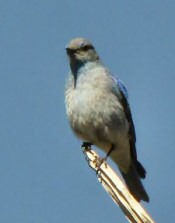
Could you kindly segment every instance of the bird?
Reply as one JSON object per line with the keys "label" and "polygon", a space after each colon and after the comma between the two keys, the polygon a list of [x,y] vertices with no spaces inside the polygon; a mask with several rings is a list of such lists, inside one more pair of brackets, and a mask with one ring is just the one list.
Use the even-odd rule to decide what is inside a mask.
{"label": "bird", "polygon": [[127,186],[130,192],[139,203],[142,200],[149,203],[149,197],[141,181],[146,175],[146,171],[142,164],[138,161],[136,149],[136,135],[130,107],[128,100],[128,95],[126,87],[120,79],[112,74],[108,68],[103,64],[95,48],[89,40],[83,37],[79,37],[71,40],[66,46],[66,51],[69,61],[70,69],[66,83],[65,94],[65,99],[66,111],[71,129],[72,129],[75,134],[83,143],[83,145],[94,145],[102,150],[116,163]]}

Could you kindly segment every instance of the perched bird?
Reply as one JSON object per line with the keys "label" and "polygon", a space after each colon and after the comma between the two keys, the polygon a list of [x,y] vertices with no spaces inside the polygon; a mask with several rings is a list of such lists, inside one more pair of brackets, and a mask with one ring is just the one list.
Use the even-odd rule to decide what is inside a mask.
{"label": "perched bird", "polygon": [[102,63],[94,47],[87,39],[81,38],[77,38],[70,41],[66,48],[67,54],[69,58],[70,66],[70,71],[66,86],[65,99],[67,113],[70,124],[73,131],[82,141],[91,145],[95,145],[107,153],[118,166],[127,186],[131,193],[138,201],[143,200],[148,202],[149,198],[143,186],[140,178],[145,178],[146,172],[144,168],[138,160],[136,150],[136,135],[129,104],[127,98],[127,92],[125,87],[121,81],[113,76],[107,68]]}

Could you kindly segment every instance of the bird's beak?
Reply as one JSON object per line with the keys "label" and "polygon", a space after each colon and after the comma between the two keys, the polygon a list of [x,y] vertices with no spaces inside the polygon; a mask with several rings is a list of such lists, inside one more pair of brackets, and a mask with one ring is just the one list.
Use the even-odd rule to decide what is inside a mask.
{"label": "bird's beak", "polygon": [[66,46],[66,51],[68,56],[72,57],[75,53],[75,50],[71,49],[67,47]]}

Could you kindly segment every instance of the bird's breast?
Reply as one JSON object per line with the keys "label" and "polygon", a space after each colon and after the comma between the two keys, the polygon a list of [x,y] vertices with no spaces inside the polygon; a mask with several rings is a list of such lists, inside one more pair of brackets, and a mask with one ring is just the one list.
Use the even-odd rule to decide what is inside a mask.
{"label": "bird's breast", "polygon": [[97,141],[102,138],[107,141],[108,141],[110,137],[116,137],[116,133],[117,129],[125,128],[125,119],[122,107],[116,96],[103,87],[101,89],[99,85],[96,89],[94,86],[87,82],[80,86],[69,88],[66,93],[66,102],[67,112],[69,119],[70,124],[75,133],[81,138],[85,140],[92,141]]}

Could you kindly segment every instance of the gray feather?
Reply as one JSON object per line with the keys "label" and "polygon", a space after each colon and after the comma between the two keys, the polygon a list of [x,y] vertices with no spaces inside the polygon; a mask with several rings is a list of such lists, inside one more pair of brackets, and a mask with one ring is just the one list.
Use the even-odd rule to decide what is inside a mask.
{"label": "gray feather", "polygon": [[140,201],[141,200],[145,200],[143,201],[149,202],[149,198],[148,195],[145,190],[141,181],[139,174],[137,172],[136,168],[133,163],[130,167],[128,172],[127,173],[123,173],[121,170],[121,173],[129,190],[133,196],[134,196],[136,200]]}

